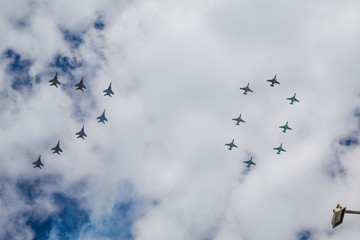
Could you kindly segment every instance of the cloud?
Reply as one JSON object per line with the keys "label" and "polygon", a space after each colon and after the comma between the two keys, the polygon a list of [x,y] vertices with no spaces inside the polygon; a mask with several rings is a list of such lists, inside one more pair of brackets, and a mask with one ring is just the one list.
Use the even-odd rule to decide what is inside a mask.
{"label": "cloud", "polygon": [[[359,121],[358,114],[359,83],[356,79],[358,58],[358,3],[351,1],[336,3],[307,1],[291,5],[283,1],[267,2],[231,1],[107,1],[101,2],[38,1],[18,3],[2,2],[0,28],[6,35],[0,45],[2,56],[0,63],[0,151],[1,163],[0,198],[4,229],[0,231],[0,237],[11,239],[195,239],[351,239],[358,235],[357,219],[346,214],[344,224],[331,230],[332,209],[339,203],[353,210],[360,209],[357,202]],[[45,166],[42,170],[32,168],[32,164],[40,154]],[[76,91],[74,86],[83,76],[86,87],[84,92]],[[97,123],[96,119],[105,108],[108,120],[107,124]],[[272,89],[267,82],[275,73],[281,83]],[[60,140],[63,151],[60,156],[49,151]],[[241,114],[247,122],[237,127],[231,119]],[[224,145],[234,138],[239,147],[229,152]],[[58,72],[60,87],[49,86],[49,80]],[[84,124],[87,140],[77,139],[75,135]],[[239,89],[248,83],[254,91],[246,96]],[[278,128],[287,121],[294,130],[284,133]],[[111,84],[115,95],[110,98],[102,92]],[[278,156],[274,150],[281,142],[287,151]],[[300,102],[290,105],[286,99],[295,93]],[[245,163],[252,156],[257,165],[247,169]]]}

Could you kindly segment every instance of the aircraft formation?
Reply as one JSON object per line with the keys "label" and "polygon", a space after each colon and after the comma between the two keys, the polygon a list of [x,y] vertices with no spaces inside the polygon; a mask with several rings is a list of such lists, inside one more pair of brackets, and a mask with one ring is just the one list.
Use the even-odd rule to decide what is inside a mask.
{"label": "aircraft formation", "polygon": [[[269,87],[274,87],[276,83],[277,84],[279,85],[280,83],[277,79],[277,75],[275,75],[272,79],[266,80],[266,81],[271,83]],[[249,83],[244,87],[243,87],[239,89],[244,91],[243,93],[245,96],[249,92],[253,93],[253,90],[249,87],[250,83]],[[286,151],[283,147],[283,143],[281,143],[279,147],[274,147],[273,150],[276,150],[276,154],[281,154],[281,152],[286,152]],[[232,141],[224,145],[228,147],[228,150],[232,150],[232,148],[238,148],[238,146],[234,143],[234,139],[232,139]],[[284,124],[286,125],[279,126],[279,128],[283,129],[282,133],[286,133],[287,130],[292,130],[292,128],[288,125],[288,121]],[[245,121],[241,118],[242,114],[241,114],[236,118],[231,119],[236,122],[235,125],[240,125],[240,123],[245,123]],[[293,105],[295,101],[296,102],[300,102],[299,101],[296,97],[296,93],[291,97],[285,99],[289,100],[291,105]],[[251,165],[255,165],[257,164],[252,161],[253,157],[252,157],[247,161],[243,161],[243,163],[247,164],[246,167],[250,167]]]}
{"label": "aircraft formation", "polygon": [[[79,83],[75,84],[76,89],[74,90],[81,90],[83,93],[86,88],[86,87],[84,83],[83,77],[82,77]],[[51,83],[50,86],[54,86],[58,88],[58,85],[62,85],[61,84],[58,79],[58,75],[56,72],[55,77],[48,81]],[[83,125],[80,131],[74,134],[77,135],[77,138],[82,138],[84,141],[87,136],[84,129],[84,125]],[[63,152],[60,146],[60,140],[58,140],[57,144],[55,147],[51,148],[53,154],[56,153],[60,156],[60,152]],[[41,154],[40,154],[37,161],[33,162],[34,168],[39,168],[40,170],[42,165],[44,167],[43,161],[42,163],[41,159]],[[111,87],[111,82],[109,86],[109,87],[102,92],[106,93],[103,95],[106,96],[112,97],[114,94]],[[105,109],[102,114],[98,117],[97,116],[98,122],[98,123],[102,122],[104,125],[106,121],[108,121],[105,115]]]}

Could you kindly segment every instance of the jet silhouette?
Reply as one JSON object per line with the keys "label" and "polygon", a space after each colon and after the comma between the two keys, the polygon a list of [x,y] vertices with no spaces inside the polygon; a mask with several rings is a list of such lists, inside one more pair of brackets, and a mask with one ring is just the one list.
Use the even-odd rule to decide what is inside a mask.
{"label": "jet silhouette", "polygon": [[32,163],[33,165],[34,163],[34,168],[37,167],[41,169],[41,166],[44,166],[42,162],[41,161],[41,156],[40,154],[38,160]]}
{"label": "jet silhouette", "polygon": [[83,77],[82,77],[79,83],[75,84],[76,88],[77,86],[76,90],[80,90],[83,91],[83,89],[87,89],[86,88],[83,82]]}
{"label": "jet silhouette", "polygon": [[236,148],[238,147],[234,144],[234,140],[233,138],[232,142],[225,144],[225,145],[230,147],[227,149],[232,150],[232,147],[236,147]]}
{"label": "jet silhouette", "polygon": [[267,80],[267,81],[271,82],[271,85],[269,86],[274,87],[274,84],[280,84],[276,79],[276,74],[273,79]]}
{"label": "jet silhouette", "polygon": [[81,130],[77,133],[75,134],[79,136],[76,138],[80,138],[84,139],[84,135],[86,138],[87,136],[84,131],[84,125],[83,125]]}
{"label": "jet silhouette", "polygon": [[49,80],[49,82],[51,82],[50,86],[54,85],[54,86],[58,87],[57,84],[61,85],[57,78],[57,72],[55,76],[53,79]]}
{"label": "jet silhouette", "polygon": [[98,123],[101,122],[104,124],[105,124],[105,121],[108,121],[106,117],[105,116],[105,109],[102,114],[103,115],[101,115],[98,117],[96,118],[99,119]]}
{"label": "jet silhouette", "polygon": [[286,133],[286,130],[291,130],[293,129],[288,126],[288,122],[286,122],[286,124],[282,126],[279,126],[279,128],[283,128],[283,131],[282,132]]}
{"label": "jet silhouette", "polygon": [[107,96],[113,97],[110,95],[115,93],[111,90],[111,82],[109,86],[109,87],[102,92],[105,92],[105,95],[103,96],[109,95]]}
{"label": "jet silhouette", "polygon": [[300,100],[296,99],[295,95],[296,97],[296,93],[293,95],[294,96],[286,99],[292,101],[289,103],[293,105],[294,101],[299,102],[299,101]]}
{"label": "jet silhouette", "polygon": [[240,122],[246,123],[245,122],[241,117],[241,113],[240,116],[237,118],[235,118],[231,119],[237,122],[234,124],[239,125]]}
{"label": "jet silhouette", "polygon": [[249,82],[246,87],[241,88],[239,89],[244,90],[244,93],[242,94],[246,95],[249,90],[249,92],[253,92],[249,87]]}
{"label": "jet silhouette", "polygon": [[54,151],[53,154],[56,153],[58,153],[60,156],[60,152],[63,152],[59,145],[59,141],[60,142],[59,140],[57,144],[54,148],[50,149]]}
{"label": "jet silhouette", "polygon": [[253,157],[251,157],[251,159],[247,161],[242,162],[248,164],[246,167],[250,167],[250,165],[256,165],[252,160]]}
{"label": "jet silhouette", "polygon": [[283,151],[286,152],[286,150],[282,148],[282,142],[281,145],[279,147],[275,148],[272,149],[277,150],[277,154],[280,154],[282,150]]}

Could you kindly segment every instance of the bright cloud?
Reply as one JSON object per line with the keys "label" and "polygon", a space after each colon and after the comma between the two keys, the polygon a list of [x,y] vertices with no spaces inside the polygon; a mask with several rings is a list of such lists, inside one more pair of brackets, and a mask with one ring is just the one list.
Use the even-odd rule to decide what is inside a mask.
{"label": "bright cloud", "polygon": [[[290,3],[284,2],[216,0],[180,1],[94,1],[40,1],[0,2],[0,28],[4,34],[0,43],[0,157],[0,208],[2,214],[0,239],[213,239],[295,239],[358,239],[360,217],[347,214],[343,224],[335,229],[331,228],[332,209],[339,203],[353,210],[360,210],[358,184],[360,178],[357,160],[359,149],[359,88],[358,73],[360,28],[358,12],[360,5],[355,1],[331,2],[326,1]],[[86,87],[84,92],[76,91],[74,86],[83,76]],[[85,140],[77,139],[75,134],[83,125],[88,136]],[[40,153],[45,166],[41,169],[31,168]],[[63,151],[60,156],[49,151],[59,140]],[[59,89],[49,84],[56,72],[61,83]],[[231,119],[240,115],[247,122],[237,127]],[[107,124],[97,123],[96,119],[106,109]],[[276,75],[280,84],[272,88],[266,80]],[[244,96],[240,89],[249,83],[254,92]],[[110,98],[102,92],[111,84],[115,95]],[[295,93],[300,102],[290,105],[286,99]],[[294,130],[282,133],[280,127],[287,121]],[[233,139],[238,147],[230,151],[224,145]],[[274,151],[282,142],[286,152],[278,156]],[[251,156],[256,164],[249,169],[244,164]]]}

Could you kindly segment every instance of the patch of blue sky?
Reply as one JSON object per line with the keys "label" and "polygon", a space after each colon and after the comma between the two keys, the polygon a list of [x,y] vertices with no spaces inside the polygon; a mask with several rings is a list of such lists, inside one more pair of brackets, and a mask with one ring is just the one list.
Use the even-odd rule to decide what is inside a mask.
{"label": "patch of blue sky", "polygon": [[94,28],[98,30],[104,30],[105,26],[105,24],[101,19],[97,19],[99,20],[96,20],[94,24]]}
{"label": "patch of blue sky", "polygon": [[83,64],[80,60],[79,62],[76,57],[70,57],[59,54],[55,57],[54,61],[49,64],[51,66],[49,67],[54,67],[60,69],[62,72],[67,73],[71,73],[71,71],[72,71],[83,66]]}
{"label": "patch of blue sky", "polygon": [[30,178],[20,178],[16,180],[15,185],[18,192],[22,199],[26,201],[33,201],[35,200],[43,194],[44,194],[44,187],[47,186],[56,185],[59,180],[59,176],[51,175],[47,174],[40,177]]}
{"label": "patch of blue sky", "polygon": [[3,54],[3,59],[5,59],[9,61],[8,66],[7,64],[6,71],[9,76],[10,76],[11,82],[11,86],[14,90],[19,91],[21,91],[25,89],[31,90],[33,86],[33,78],[30,76],[29,71],[33,63],[33,61],[29,59],[22,59],[21,55],[16,52],[16,51],[9,49],[7,49]]}
{"label": "patch of blue sky", "polygon": [[313,235],[313,232],[310,230],[304,230],[302,231],[301,231],[296,234],[297,238],[297,240],[311,240]]}
{"label": "patch of blue sky", "polygon": [[134,239],[132,232],[132,228],[134,219],[135,218],[134,213],[136,205],[132,200],[128,202],[122,202],[118,203],[113,206],[111,214],[102,216],[94,222],[89,223],[88,225],[84,226],[82,230],[81,239],[95,238],[118,239],[126,240],[130,240]]}
{"label": "patch of blue sky", "polygon": [[33,240],[40,240],[49,239],[50,232],[53,227],[54,221],[54,217],[52,216],[44,220],[33,216],[29,216],[26,222],[26,225],[31,228],[34,233],[35,236],[34,236]]}
{"label": "patch of blue sky", "polygon": [[51,216],[52,220],[52,228],[50,234],[57,237],[56,239],[77,239],[79,235],[81,228],[89,222],[89,215],[88,211],[82,208],[80,201],[74,198],[71,198],[62,193],[53,193],[53,198],[55,205],[59,207],[59,211]]}
{"label": "patch of blue sky", "polygon": [[75,49],[80,47],[80,45],[84,43],[83,35],[84,33],[82,32],[78,33],[74,33],[69,30],[61,30],[62,33],[65,40],[70,46],[71,48],[75,48]]}
{"label": "patch of blue sky", "polygon": [[342,139],[340,139],[339,144],[343,146],[349,146],[358,145],[359,143],[358,139],[354,136],[350,136]]}

